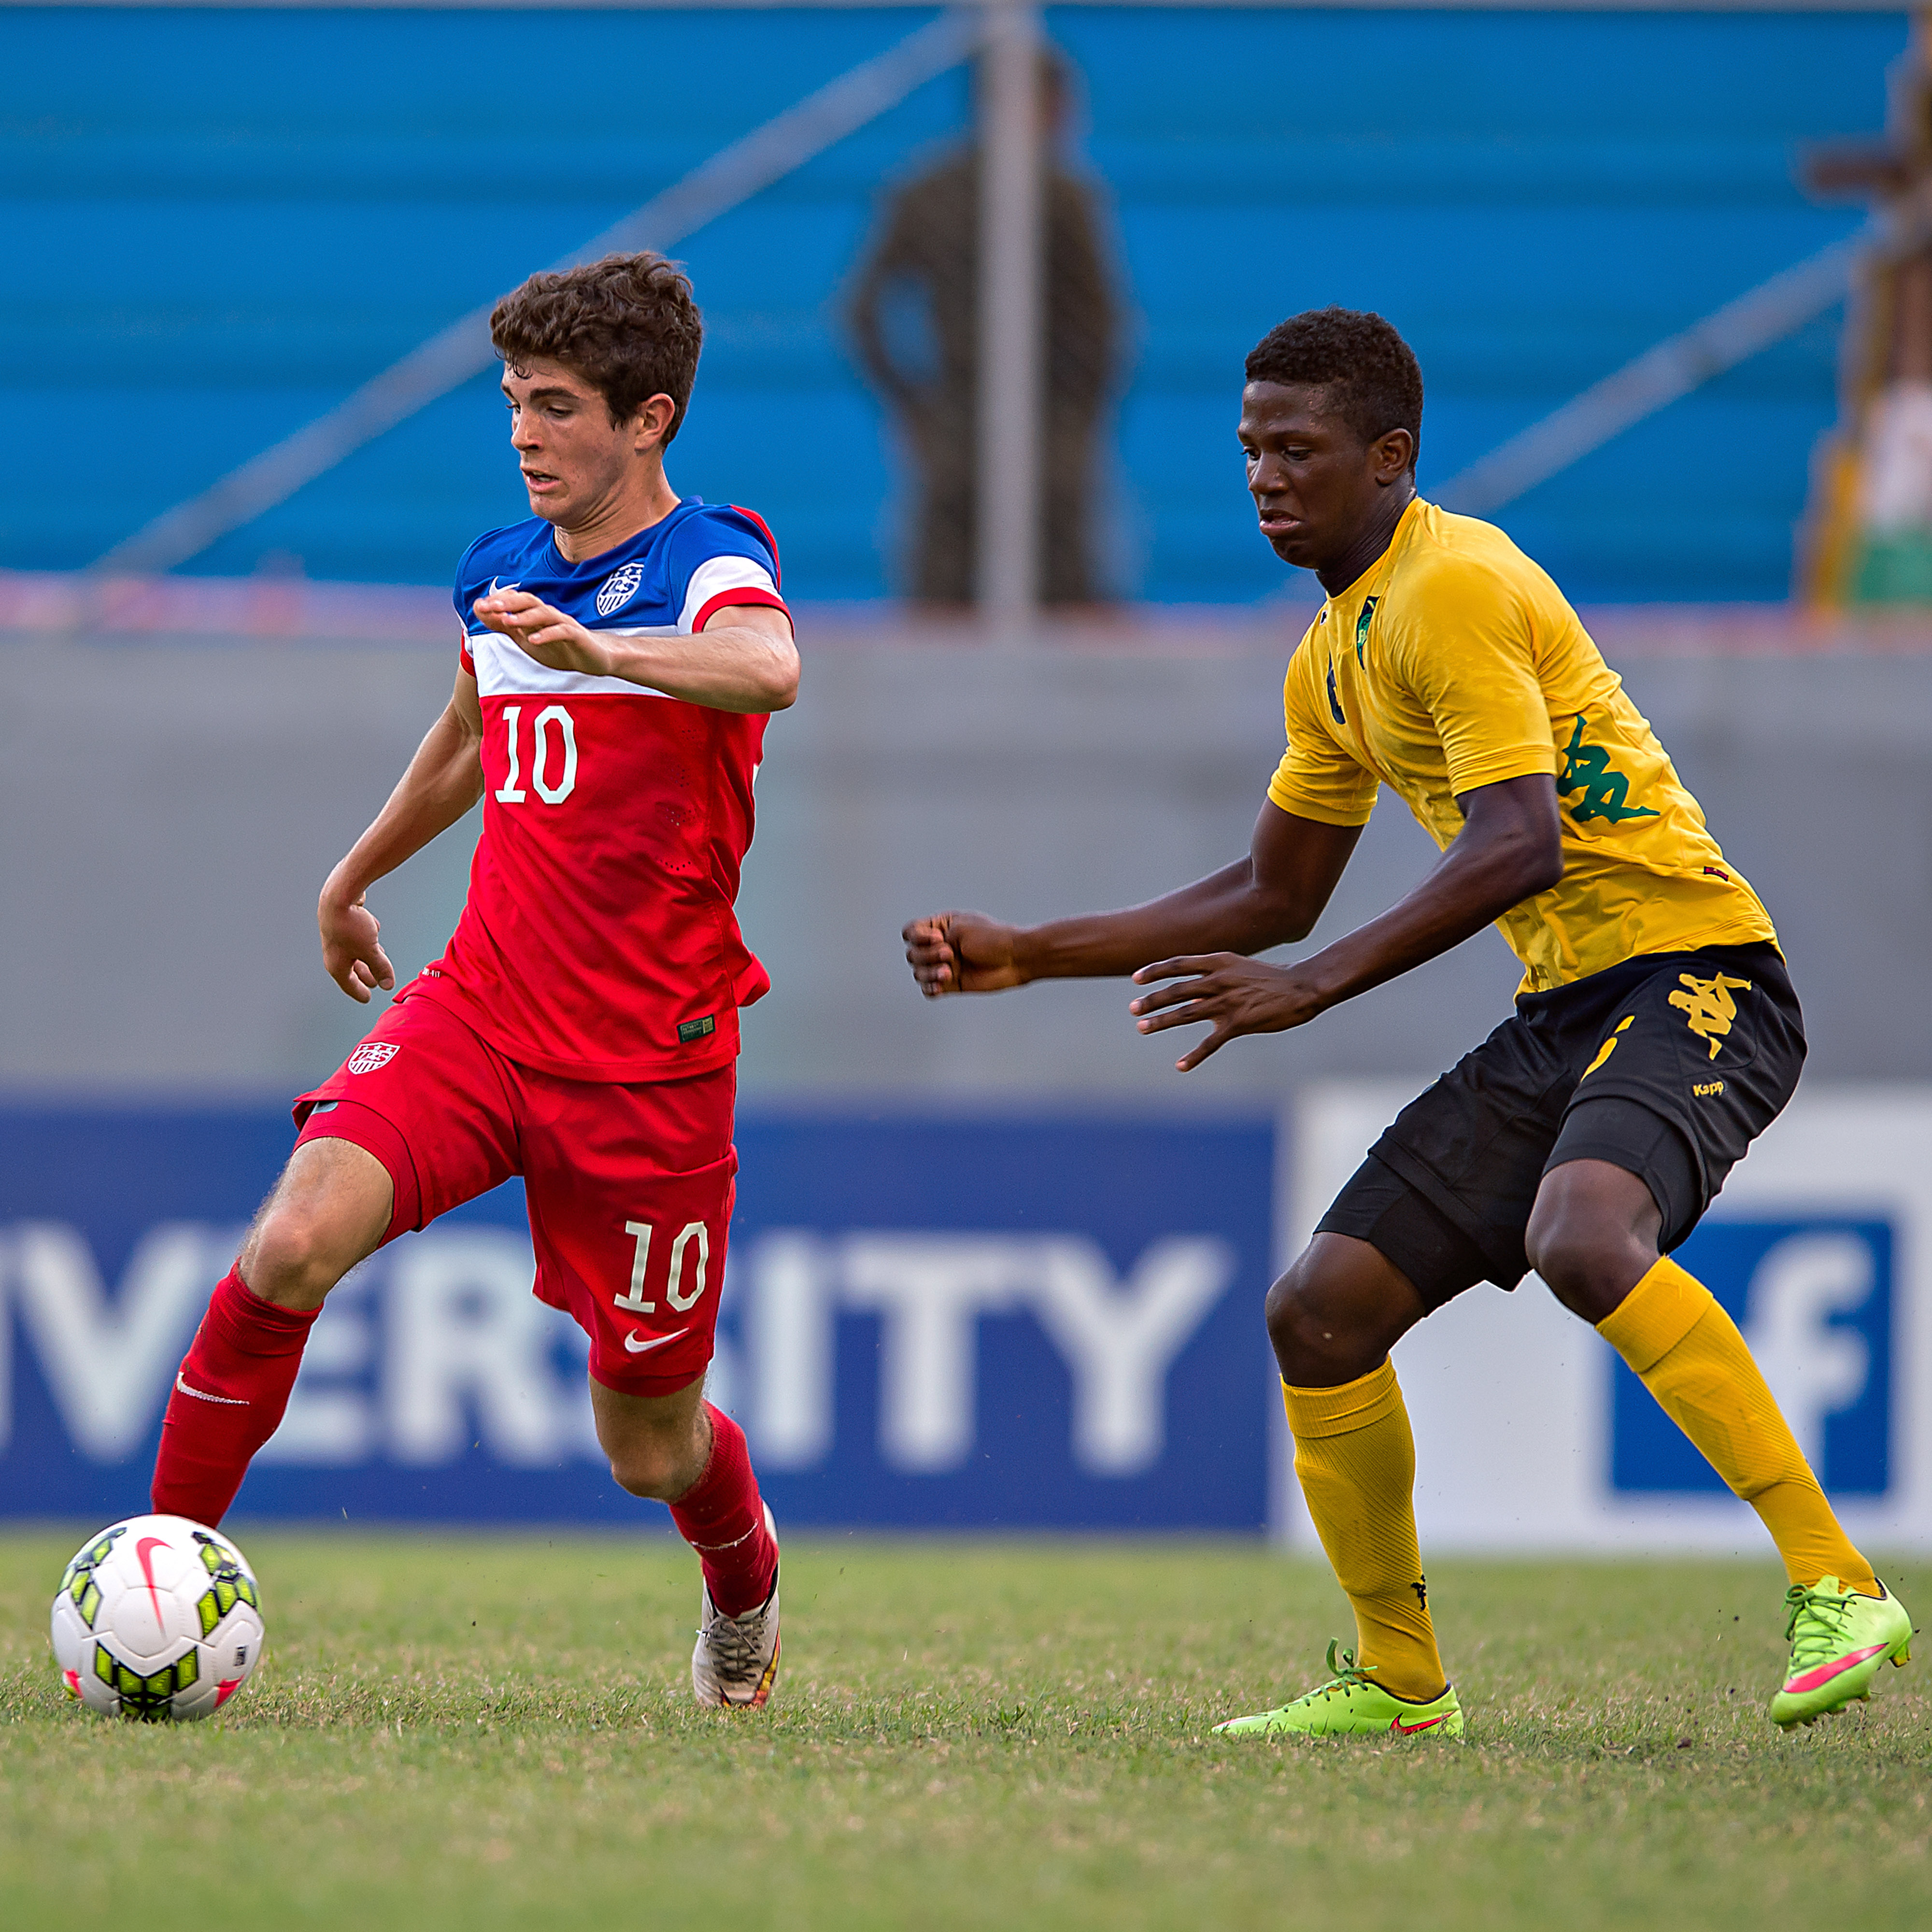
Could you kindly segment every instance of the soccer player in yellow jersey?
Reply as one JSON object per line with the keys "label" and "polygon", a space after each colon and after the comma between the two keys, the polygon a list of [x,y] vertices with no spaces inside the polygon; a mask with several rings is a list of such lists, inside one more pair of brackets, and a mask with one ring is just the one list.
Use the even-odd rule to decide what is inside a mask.
{"label": "soccer player in yellow jersey", "polygon": [[[908,957],[926,995],[994,991],[1042,978],[1128,975],[1148,989],[1130,1003],[1144,1034],[1203,1022],[1212,1028],[1177,1064],[1189,1071],[1238,1035],[1294,1028],[1497,923],[1526,969],[1513,1016],[1396,1117],[1267,1299],[1266,1314],[1308,1509],[1357,1618],[1358,1642],[1327,1682],[1282,1708],[1222,1725],[1233,1733],[1460,1735],[1463,1716],[1436,1647],[1412,1511],[1414,1442],[1388,1350],[1412,1324],[1481,1280],[1510,1289],[1533,1268],[1567,1307],[1594,1325],[1766,1527],[1787,1566],[1790,1665],[1770,1715],[1787,1729],[1864,1696],[1883,1662],[1907,1660],[1911,1622],[1845,1535],[1733,1322],[1704,1286],[1669,1258],[1796,1086],[1804,1052],[1801,1012],[1766,910],[1724,854],[1668,757],[1551,579],[1496,528],[1423,502],[1414,485],[1424,388],[1413,353],[1380,316],[1330,308],[1283,322],[1247,358],[1239,436],[1262,532],[1283,561],[1315,571],[1328,598],[1290,662],[1284,690],[1287,743],[1245,859],[1143,907],[1020,928],[952,911],[907,926]],[[1383,784],[1396,790],[1444,854],[1425,880],[1388,912],[1303,960],[1274,965],[1247,956],[1306,937],[1330,898]]]}

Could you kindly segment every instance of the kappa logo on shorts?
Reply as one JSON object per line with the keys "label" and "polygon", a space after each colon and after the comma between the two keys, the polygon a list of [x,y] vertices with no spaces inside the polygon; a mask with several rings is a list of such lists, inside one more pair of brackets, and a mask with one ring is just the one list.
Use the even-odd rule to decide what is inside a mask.
{"label": "kappa logo on shorts", "polygon": [[641,583],[644,568],[641,562],[634,561],[624,564],[606,578],[598,590],[595,605],[599,616],[608,616],[620,609],[634,596]]}
{"label": "kappa logo on shorts", "polygon": [[1732,996],[1733,990],[1751,990],[1752,982],[1720,974],[1707,981],[1688,974],[1679,974],[1680,986],[1688,990],[1672,992],[1667,1003],[1685,1012],[1690,1030],[1708,1042],[1710,1059],[1715,1060],[1737,1016],[1737,1006]]}
{"label": "kappa logo on shorts", "polygon": [[359,1075],[377,1070],[393,1058],[399,1050],[398,1044],[385,1042],[370,1042],[358,1046],[346,1062],[347,1072],[352,1075]]}

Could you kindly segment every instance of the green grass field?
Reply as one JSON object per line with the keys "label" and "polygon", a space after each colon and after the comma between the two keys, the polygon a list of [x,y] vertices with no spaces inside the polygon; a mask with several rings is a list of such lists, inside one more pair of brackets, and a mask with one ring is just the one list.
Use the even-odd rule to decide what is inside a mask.
{"label": "green grass field", "polygon": [[[9,1932],[106,1924],[449,1928],[631,1924],[740,1928],[1148,1928],[1334,1923],[1354,1928],[1754,1928],[1818,1918],[1865,1931],[1932,1924],[1932,1654],[1888,1679],[1859,1713],[1786,1738],[1763,1715],[1781,1659],[1780,1575],[1736,1564],[1432,1564],[1440,1628],[1469,1713],[1468,1742],[1234,1744],[1208,1736],[1218,1719],[1306,1687],[1346,1611],[1325,1573],[1254,1548],[1215,1544],[985,1544],[793,1539],[785,1554],[786,1664],[771,1708],[747,1717],[698,1712],[687,1690],[696,1570],[676,1546],[583,1538],[248,1534],[263,1584],[271,1642],[262,1672],[221,1720],[178,1730],[98,1722],[69,1706],[46,1651],[46,1604],[81,1532],[0,1536],[0,1919]],[[1932,1586],[1888,1567],[1909,1604]]]}

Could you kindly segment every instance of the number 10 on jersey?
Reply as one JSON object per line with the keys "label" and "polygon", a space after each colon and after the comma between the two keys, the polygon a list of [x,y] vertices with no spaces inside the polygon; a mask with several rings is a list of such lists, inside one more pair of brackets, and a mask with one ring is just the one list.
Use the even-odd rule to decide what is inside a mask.
{"label": "number 10 on jersey", "polygon": [[[574,791],[579,757],[573,718],[562,706],[552,704],[538,713],[533,722],[530,782],[539,799],[550,806],[561,803]],[[507,772],[504,784],[493,794],[496,802],[506,805],[523,803],[528,796],[520,784],[521,763],[520,735],[523,706],[505,706],[502,713],[506,740]],[[550,782],[550,769],[553,763],[553,731],[555,736],[560,772],[554,783]]]}

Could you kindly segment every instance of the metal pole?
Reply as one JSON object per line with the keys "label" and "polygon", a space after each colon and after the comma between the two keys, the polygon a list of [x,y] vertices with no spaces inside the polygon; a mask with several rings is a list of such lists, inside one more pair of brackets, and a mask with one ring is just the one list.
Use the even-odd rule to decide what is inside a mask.
{"label": "metal pole", "polygon": [[1043,354],[1042,135],[1039,66],[1041,41],[1039,10],[1026,0],[989,0],[980,102],[980,362],[978,387],[977,584],[982,619],[998,641],[1018,642],[1030,632],[1037,610],[1040,578],[1040,432]]}

